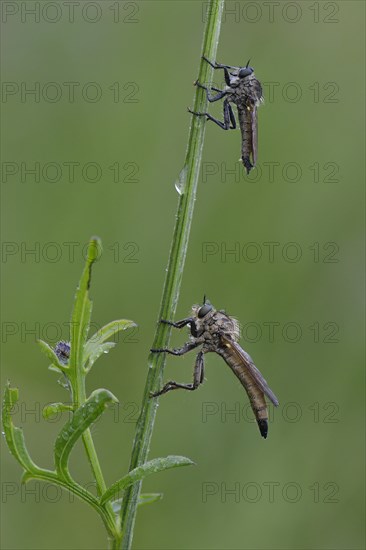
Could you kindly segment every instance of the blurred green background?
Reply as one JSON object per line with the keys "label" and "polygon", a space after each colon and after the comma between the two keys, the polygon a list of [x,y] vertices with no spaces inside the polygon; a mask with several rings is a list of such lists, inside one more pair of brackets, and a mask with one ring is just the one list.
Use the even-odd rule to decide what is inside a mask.
{"label": "blurred green background", "polygon": [[[150,476],[143,490],[164,493],[163,500],[138,512],[134,542],[135,549],[364,549],[364,500],[363,253],[364,53],[364,3],[355,1],[303,2],[228,2],[219,43],[218,61],[243,66],[250,57],[267,99],[259,111],[259,168],[247,178],[237,160],[240,154],[240,131],[225,133],[212,124],[207,124],[202,171],[177,318],[182,318],[205,293],[216,306],[237,317],[243,326],[242,346],[250,353],[282,404],[271,415],[268,440],[263,440],[251,417],[245,392],[219,357],[207,356],[205,384],[196,393],[176,392],[161,399],[149,458],[178,453],[192,458],[198,466]],[[59,2],[3,2],[2,189],[2,330],[2,384],[8,379],[20,389],[21,406],[13,420],[24,429],[29,451],[40,466],[52,467],[52,444],[65,419],[46,423],[39,414],[45,403],[68,399],[34,341],[40,336],[54,345],[58,338],[65,338],[75,289],[84,264],[82,250],[91,235],[100,235],[105,252],[94,270],[91,293],[96,327],[121,316],[138,322],[138,333],[124,335],[116,349],[97,363],[89,377],[89,391],[106,386],[120,399],[120,408],[108,411],[92,430],[108,484],[127,471],[136,418],[145,382],[147,357],[155,329],[178,198],[173,184],[183,164],[190,119],[185,109],[192,104],[193,82],[197,76],[206,4],[196,1],[98,2]],[[2,442],[2,548],[43,549],[105,548],[106,535],[93,510],[52,489],[32,482],[20,490],[20,469]],[[179,359],[169,358],[164,378],[191,381],[194,354]],[[92,480],[80,445],[72,455],[72,473],[85,484]],[[184,343],[187,333],[173,334],[172,345]],[[36,167],[38,162],[40,176],[25,171]],[[221,117],[219,104],[210,110]],[[222,84],[222,76],[215,73],[215,83]],[[37,95],[24,93],[33,86]]]}

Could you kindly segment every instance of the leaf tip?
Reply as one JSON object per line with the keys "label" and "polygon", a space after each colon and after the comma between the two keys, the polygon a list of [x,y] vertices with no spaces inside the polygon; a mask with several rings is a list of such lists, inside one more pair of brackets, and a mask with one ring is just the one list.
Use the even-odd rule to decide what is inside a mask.
{"label": "leaf tip", "polygon": [[99,259],[101,255],[102,251],[102,244],[101,239],[97,236],[92,236],[89,242],[87,258],[88,263],[92,263]]}
{"label": "leaf tip", "polygon": [[4,394],[4,400],[6,405],[13,406],[18,401],[19,397],[19,389],[16,387],[11,387],[11,384],[9,379],[8,379],[5,385]]}

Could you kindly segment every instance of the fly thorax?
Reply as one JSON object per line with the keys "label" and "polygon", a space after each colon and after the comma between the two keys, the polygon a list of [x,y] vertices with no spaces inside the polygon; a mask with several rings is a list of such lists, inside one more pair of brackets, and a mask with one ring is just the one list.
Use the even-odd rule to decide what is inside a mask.
{"label": "fly thorax", "polygon": [[215,335],[212,331],[208,330],[205,330],[202,336],[205,342],[210,342],[214,340],[215,339]]}
{"label": "fly thorax", "polygon": [[239,324],[237,320],[219,311],[216,319],[217,331],[220,334],[224,334],[231,337],[234,341],[238,341],[239,337]]}
{"label": "fly thorax", "polygon": [[251,83],[252,81],[256,80],[256,78],[254,74],[254,73],[253,71],[250,75],[246,76],[244,80]]}
{"label": "fly thorax", "polygon": [[213,309],[207,313],[204,317],[199,318],[199,310],[200,310],[202,306],[196,306],[196,305],[192,307],[192,317],[194,318],[197,331],[198,335],[203,336],[206,331],[209,330],[210,324],[215,312],[215,310]]}

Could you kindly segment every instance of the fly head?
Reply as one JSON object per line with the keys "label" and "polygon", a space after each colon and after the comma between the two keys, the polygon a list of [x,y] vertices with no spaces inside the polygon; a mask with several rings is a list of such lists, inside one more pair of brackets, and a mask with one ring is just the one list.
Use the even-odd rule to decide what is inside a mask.
{"label": "fly head", "polygon": [[254,73],[254,69],[252,67],[246,66],[248,67],[241,68],[238,73],[238,77],[241,79],[245,78],[253,74]]}
{"label": "fly head", "polygon": [[195,322],[191,324],[191,333],[193,337],[197,338],[201,338],[205,332],[211,319],[214,315],[216,311],[214,307],[204,295],[203,304],[201,305],[194,305],[192,308],[192,316]]}
{"label": "fly head", "polygon": [[197,314],[198,318],[201,319],[205,317],[209,312],[213,310],[213,307],[209,300],[204,296],[203,303],[203,305],[198,309]]}

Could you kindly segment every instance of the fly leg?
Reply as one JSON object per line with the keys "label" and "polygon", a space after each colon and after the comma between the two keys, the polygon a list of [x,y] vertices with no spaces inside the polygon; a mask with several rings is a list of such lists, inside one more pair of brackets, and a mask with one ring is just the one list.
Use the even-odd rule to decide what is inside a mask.
{"label": "fly leg", "polygon": [[212,68],[216,69],[221,68],[234,69],[238,69],[238,67],[222,64],[215,62],[211,62],[207,57],[203,56],[202,55],[202,59],[204,59]]}
{"label": "fly leg", "polygon": [[231,106],[227,99],[223,103],[224,118],[224,122],[217,119],[208,113],[207,112],[201,113],[193,111],[189,109],[187,110],[192,114],[199,116],[206,116],[207,120],[210,120],[216,123],[221,128],[225,130],[234,129],[236,128],[236,123],[234,114]]}
{"label": "fly leg", "polygon": [[180,329],[186,326],[186,325],[190,325],[190,330],[193,337],[197,337],[198,333],[197,334],[197,329],[195,321],[193,318],[185,318],[185,319],[175,322],[170,321],[162,319],[161,320],[160,322],[174,327]]}
{"label": "fly leg", "polygon": [[185,318],[185,319],[175,322],[174,322],[167,320],[161,319],[160,322],[174,327],[180,329],[184,327],[189,324],[194,323],[194,319],[192,318]]}
{"label": "fly leg", "polygon": [[211,86],[211,90],[218,91],[216,92],[220,92],[223,90],[220,90],[220,89],[213,86]]}
{"label": "fly leg", "polygon": [[172,355],[179,356],[183,355],[188,352],[196,348],[201,343],[191,342],[187,342],[185,345],[180,348],[171,350],[167,348],[160,348],[156,349],[154,348],[150,350],[153,353],[162,353],[164,352]]}
{"label": "fly leg", "polygon": [[225,115],[225,104],[227,104],[229,115],[231,123],[230,129],[236,129],[236,122],[234,113],[231,106],[229,102],[225,101],[224,102],[224,117]]}
{"label": "fly leg", "polygon": [[210,95],[209,90],[208,88],[197,81],[195,83],[196,86],[201,88],[205,90],[206,92],[207,99],[209,102],[213,102],[217,101],[221,99],[226,95],[227,95],[227,91],[221,90],[217,88],[213,87],[211,87],[211,91],[212,90],[219,92],[217,95],[213,96]]}
{"label": "fly leg", "polygon": [[203,353],[201,350],[197,355],[194,369],[193,378],[193,382],[189,384],[179,383],[174,381],[170,381],[164,385],[164,387],[159,391],[150,395],[150,397],[156,397],[175,389],[183,389],[193,391],[197,389],[204,379],[204,364]]}
{"label": "fly leg", "polygon": [[215,69],[223,69],[224,73],[225,81],[229,87],[231,83],[230,76],[228,69],[238,69],[238,67],[220,64],[216,62],[212,62],[207,58],[204,56],[201,57]]}

